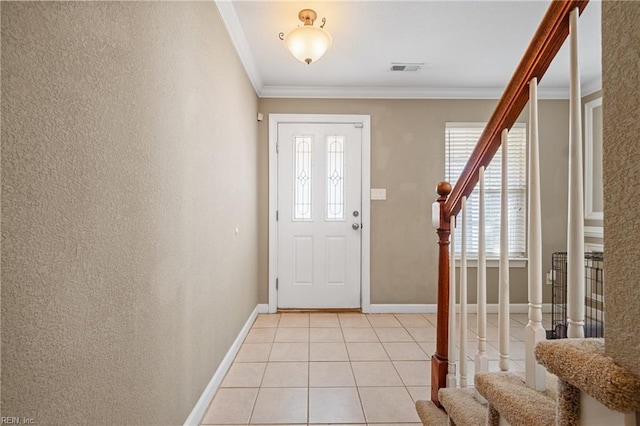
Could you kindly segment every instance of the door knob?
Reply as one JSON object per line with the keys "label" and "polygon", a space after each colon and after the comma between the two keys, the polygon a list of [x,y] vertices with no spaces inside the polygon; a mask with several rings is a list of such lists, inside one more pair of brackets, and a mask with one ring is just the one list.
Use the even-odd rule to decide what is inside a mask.
{"label": "door knob", "polygon": [[354,223],[353,222],[352,227],[354,230],[358,230],[360,228],[360,224],[356,223]]}

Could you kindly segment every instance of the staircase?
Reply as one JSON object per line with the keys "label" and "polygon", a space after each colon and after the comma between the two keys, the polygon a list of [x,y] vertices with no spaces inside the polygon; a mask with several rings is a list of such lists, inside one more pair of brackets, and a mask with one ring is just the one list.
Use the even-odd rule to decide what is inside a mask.
{"label": "staircase", "polygon": [[[562,426],[615,424],[636,425],[634,413],[640,410],[640,378],[628,372],[604,354],[604,341],[600,339],[562,339],[538,343],[536,349],[536,359],[548,370],[546,388],[543,392],[527,387],[522,373],[503,372],[479,373],[475,375],[475,388],[442,388],[439,392],[439,400],[444,410],[440,410],[430,401],[417,401],[416,408],[423,424],[429,426],[448,425],[449,421],[457,426],[500,425]],[[476,390],[488,403],[481,404],[476,398]]]}
{"label": "staircase", "polygon": [[[439,251],[437,331],[436,351],[431,360],[432,376],[431,401],[418,401],[415,406],[424,425],[568,425],[611,425],[638,426],[640,422],[640,378],[616,364],[605,352],[603,339],[584,339],[584,238],[581,104],[578,59],[578,19],[589,0],[553,0],[456,184],[441,182],[436,189],[439,197],[434,205],[434,223],[438,223]],[[542,250],[538,140],[537,85],[568,36],[570,49],[569,198],[567,248],[567,339],[548,341],[542,323]],[[528,258],[529,309],[525,337],[525,372],[509,372],[509,302],[507,196],[507,134],[528,102],[529,107]],[[460,363],[460,371],[456,371],[456,341],[448,330],[455,330],[456,289],[453,233],[457,221],[462,226],[462,257],[460,263],[460,290],[466,288],[466,200],[479,183],[478,288],[478,346],[475,358],[474,387],[466,387],[466,361]],[[486,261],[484,257],[484,171],[502,145],[502,194],[499,295],[500,372],[488,372],[486,351]],[[460,360],[466,360],[466,335],[460,333]],[[460,299],[461,320],[467,311],[466,289]],[[466,330],[466,320],[459,329]]]}

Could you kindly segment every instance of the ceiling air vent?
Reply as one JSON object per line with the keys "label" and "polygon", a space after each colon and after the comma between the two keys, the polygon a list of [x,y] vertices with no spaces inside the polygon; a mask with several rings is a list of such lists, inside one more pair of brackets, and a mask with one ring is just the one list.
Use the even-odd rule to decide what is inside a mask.
{"label": "ceiling air vent", "polygon": [[420,70],[424,65],[424,63],[392,63],[390,69],[390,71],[395,72],[416,72]]}

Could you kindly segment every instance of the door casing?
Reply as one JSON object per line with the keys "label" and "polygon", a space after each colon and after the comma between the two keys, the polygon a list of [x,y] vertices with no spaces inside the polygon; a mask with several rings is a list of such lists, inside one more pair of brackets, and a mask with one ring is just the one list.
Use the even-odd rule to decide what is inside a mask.
{"label": "door casing", "polygon": [[278,273],[278,235],[276,213],[278,206],[278,165],[276,147],[278,135],[278,123],[345,123],[362,124],[362,173],[361,186],[362,202],[361,221],[362,225],[361,234],[361,310],[366,313],[370,311],[370,234],[371,224],[370,197],[371,181],[370,177],[371,149],[370,115],[302,114],[269,114],[269,121],[269,274],[269,289],[268,296],[270,313],[275,313],[277,309],[277,296],[276,281]]}

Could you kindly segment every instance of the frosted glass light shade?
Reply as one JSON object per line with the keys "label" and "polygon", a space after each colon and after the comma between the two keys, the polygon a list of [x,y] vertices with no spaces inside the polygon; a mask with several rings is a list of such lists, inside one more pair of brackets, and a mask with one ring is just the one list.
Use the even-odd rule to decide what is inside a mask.
{"label": "frosted glass light shade", "polygon": [[321,58],[326,52],[331,45],[332,40],[329,34],[323,29],[309,25],[304,25],[293,30],[284,37],[284,43],[288,50],[299,60],[308,64]]}

